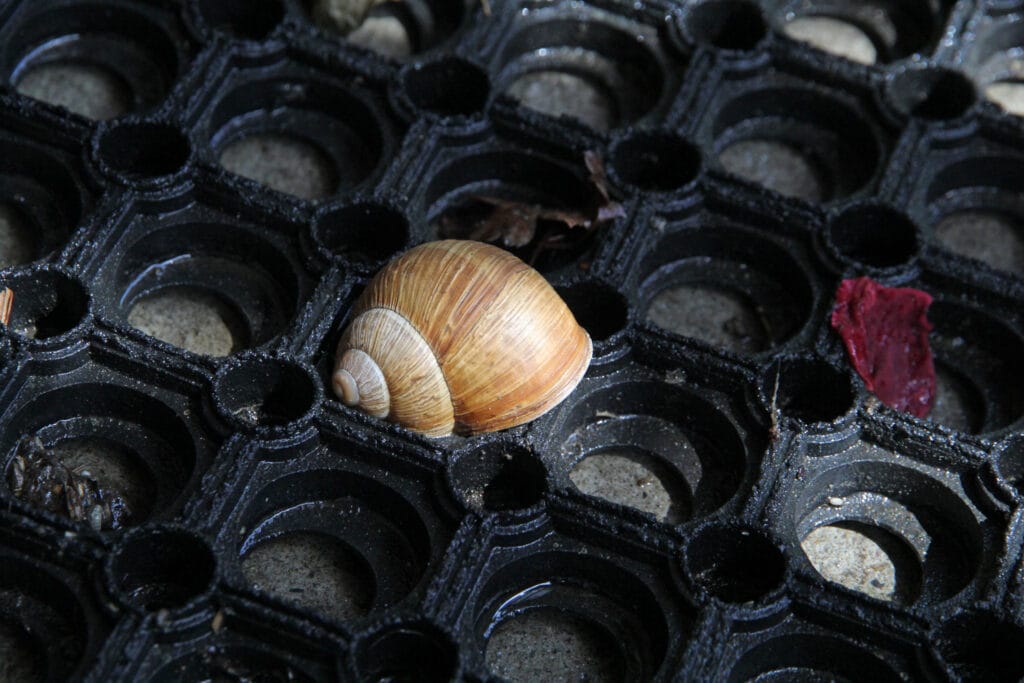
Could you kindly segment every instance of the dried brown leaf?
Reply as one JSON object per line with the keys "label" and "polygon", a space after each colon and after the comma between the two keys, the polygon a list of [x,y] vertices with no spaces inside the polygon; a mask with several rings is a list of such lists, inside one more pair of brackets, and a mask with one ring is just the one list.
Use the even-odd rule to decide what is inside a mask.
{"label": "dried brown leaf", "polygon": [[486,195],[472,195],[464,206],[446,213],[441,220],[442,236],[502,243],[509,248],[518,248],[534,243],[533,259],[546,250],[567,249],[577,244],[579,240],[569,240],[556,223],[571,231],[582,228],[587,233],[605,223],[625,215],[623,207],[610,199],[603,161],[598,153],[588,150],[584,155],[584,162],[588,170],[588,179],[593,192],[593,202],[588,206],[566,209]]}

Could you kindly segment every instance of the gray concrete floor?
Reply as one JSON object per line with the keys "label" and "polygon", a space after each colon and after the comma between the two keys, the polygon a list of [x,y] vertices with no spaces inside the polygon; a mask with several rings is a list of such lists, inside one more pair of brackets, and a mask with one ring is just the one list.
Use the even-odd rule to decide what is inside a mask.
{"label": "gray concrete floor", "polygon": [[[245,575],[262,590],[335,618],[346,619],[364,614],[372,589],[342,548],[317,536],[299,535],[256,547],[245,559]],[[601,632],[560,612],[537,612],[501,625],[492,637],[485,656],[495,672],[514,680],[615,680],[620,663],[613,658]],[[747,353],[763,342],[751,312],[733,296],[707,287],[664,293],[645,314],[657,325]],[[230,171],[308,200],[329,194],[330,170],[321,154],[304,143],[282,136],[259,136],[225,149],[220,161]],[[129,315],[129,322],[150,335],[197,353],[220,357],[232,351],[233,340],[215,297],[184,289],[157,295],[140,303]],[[878,545],[858,532],[838,527],[822,527],[809,533],[802,548],[823,577],[884,600],[893,597],[894,564]],[[634,457],[605,454],[587,459],[572,472],[572,481],[583,493],[638,508],[658,519],[672,521],[673,497],[651,467]],[[122,84],[108,74],[80,65],[56,65],[31,72],[17,87],[22,93],[61,105],[93,119],[108,119],[127,110],[129,100]],[[788,194],[816,200],[823,193],[814,168],[796,150],[768,141],[753,141],[728,148],[718,161],[729,170]],[[1024,269],[1024,241],[1020,226],[987,214],[952,217],[938,228],[938,238],[951,249],[1018,273]],[[609,129],[616,115],[603,95],[578,78],[557,74],[544,74],[518,81],[509,93],[542,112],[573,114],[598,129]],[[857,29],[829,20],[802,20],[787,27],[788,34],[865,63],[875,60],[875,49]],[[0,204],[0,265],[28,262],[32,252],[29,236],[16,212]],[[375,18],[347,39],[400,57],[410,51],[408,38],[392,19]],[[33,668],[17,634],[0,629],[0,674],[13,681]],[[1020,88],[989,88],[989,96],[1013,111],[1024,111]],[[962,409],[936,408],[952,424]],[[71,458],[89,459],[96,468],[96,451],[87,449]],[[951,405],[956,403],[956,391],[947,391]]]}

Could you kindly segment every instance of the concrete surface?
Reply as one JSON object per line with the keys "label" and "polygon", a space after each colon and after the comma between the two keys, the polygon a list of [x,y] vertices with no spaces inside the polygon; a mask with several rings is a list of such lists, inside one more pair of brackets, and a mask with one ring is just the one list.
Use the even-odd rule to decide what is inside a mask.
{"label": "concrete surface", "polygon": [[[338,620],[363,615],[372,597],[372,587],[343,547],[318,535],[298,534],[258,546],[244,559],[244,574],[259,588]],[[536,612],[498,627],[485,653],[494,672],[514,680],[616,680],[619,665],[600,631],[559,612]],[[690,287],[658,297],[647,314],[658,325],[734,350],[751,351],[764,345],[764,335],[749,307],[732,295],[709,288]],[[332,179],[323,155],[309,145],[286,136],[258,136],[229,147],[220,158],[225,168],[282,191],[312,200],[330,193]],[[199,353],[215,356],[229,354],[233,341],[217,302],[206,295],[186,290],[162,294],[139,304],[129,315],[130,323],[153,336]],[[817,529],[804,539],[803,549],[819,572],[828,579],[884,600],[892,598],[895,573],[892,562],[878,545],[858,532],[836,526]],[[635,507],[662,520],[674,521],[672,495],[650,466],[634,458],[605,454],[580,463],[571,479],[581,491]],[[105,119],[126,111],[129,99],[117,79],[90,66],[59,65],[30,73],[17,87],[22,93],[58,104],[94,119]],[[736,144],[722,154],[720,162],[732,172],[765,184],[781,192],[810,199],[819,198],[824,191],[812,165],[794,150],[766,140]],[[954,250],[1018,273],[1024,265],[1024,243],[1020,226],[986,216],[960,216],[938,227],[938,238]],[[580,78],[545,73],[516,83],[510,92],[541,112],[573,114],[599,129],[608,129],[615,117],[607,98]],[[829,20],[803,20],[789,24],[788,34],[866,63],[875,60],[874,48],[856,28]],[[377,18],[347,38],[354,43],[382,46],[382,51],[399,56],[409,53],[408,37],[393,19]],[[17,213],[0,205],[0,262],[7,266],[31,259],[31,247]],[[0,627],[0,677],[17,680],[34,666],[18,633]],[[954,387],[945,381],[935,415],[949,425],[965,418]],[[109,477],[127,479],[125,487],[133,491],[132,473],[102,466],[104,456],[89,445],[73,457]],[[1000,102],[1010,96],[990,88],[989,95]]]}

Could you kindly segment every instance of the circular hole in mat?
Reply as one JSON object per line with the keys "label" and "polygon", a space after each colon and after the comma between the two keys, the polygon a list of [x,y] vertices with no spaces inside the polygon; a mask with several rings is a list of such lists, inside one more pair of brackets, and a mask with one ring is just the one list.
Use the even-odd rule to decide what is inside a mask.
{"label": "circular hole in mat", "polygon": [[372,478],[337,470],[314,470],[284,476],[263,487],[244,512],[239,526],[243,529],[238,552],[244,576],[262,590],[336,619],[350,619],[384,610],[408,596],[420,582],[433,555],[432,538],[422,512],[401,492]]}
{"label": "circular hole in mat", "polygon": [[51,270],[33,270],[29,271],[13,271],[0,286],[6,287],[14,291],[14,296],[8,328],[22,337],[38,340],[44,340],[60,336],[73,330],[83,321],[88,311],[88,294],[79,282],[57,271]]}
{"label": "circular hole in mat", "polygon": [[129,324],[152,337],[194,353],[216,357],[223,357],[242,347],[245,336],[245,327],[237,314],[228,303],[213,293],[199,288],[183,286],[159,290],[136,301],[126,317]]}
{"label": "circular hole in mat", "polygon": [[548,489],[547,472],[542,462],[528,450],[496,442],[465,453],[456,457],[451,468],[452,485],[474,510],[493,512],[509,511],[529,508],[541,501]]}
{"label": "circular hole in mat", "polygon": [[794,257],[792,248],[772,241],[741,228],[717,225],[688,228],[665,237],[650,251],[643,264],[646,275],[641,285],[641,302],[646,320],[673,334],[696,339],[719,349],[741,354],[756,354],[782,345],[799,332],[809,318],[814,295],[806,271]]}
{"label": "circular hole in mat", "polygon": [[874,597],[908,605],[920,600],[941,601],[956,595],[974,578],[981,560],[981,530],[973,512],[948,485],[930,475],[886,461],[900,455],[865,442],[857,442],[846,452],[850,463],[825,469],[806,482],[799,498],[792,501],[795,532],[810,563],[825,578]]}
{"label": "circular hole in mat", "polygon": [[214,395],[218,405],[244,424],[262,427],[271,427],[287,425],[307,415],[318,399],[317,388],[311,375],[301,367],[288,361],[268,358],[250,357],[232,365],[224,366],[215,379]]}
{"label": "circular hole in mat", "polygon": [[220,154],[219,163],[228,171],[255,181],[272,189],[308,200],[319,199],[333,194],[338,186],[338,179],[334,166],[328,156],[315,145],[297,137],[276,133],[258,134],[246,136],[226,146]]}
{"label": "circular hole in mat", "polygon": [[920,566],[898,537],[876,526],[851,522],[845,522],[815,528],[801,541],[801,548],[816,571],[827,580],[880,600],[902,602],[912,601],[914,592],[920,587]]}
{"label": "circular hole in mat", "polygon": [[892,208],[880,205],[866,204],[846,208],[830,220],[827,229],[827,240],[841,258],[862,267],[884,269],[903,265],[916,256],[918,251],[917,227],[905,214]]}
{"label": "circular hole in mat", "polygon": [[204,21],[211,27],[225,31],[242,39],[261,40],[268,36],[283,20],[285,11],[281,0],[200,0],[197,4],[198,10]]}
{"label": "circular hole in mat", "polygon": [[53,4],[39,2],[27,7],[14,18],[0,63],[6,79],[21,94],[56,105],[93,120],[102,120],[153,108],[161,102],[183,68],[190,45],[176,30],[176,20],[168,8],[144,8],[117,4],[100,10],[90,1]]}
{"label": "circular hole in mat", "polygon": [[905,679],[872,651],[837,637],[821,635],[798,633],[772,637],[751,648],[740,657],[725,680],[729,683],[740,683],[786,681],[798,681],[802,683],[850,681],[872,681],[878,683],[899,683]]}
{"label": "circular hole in mat", "polygon": [[727,172],[781,194],[818,203],[828,198],[829,192],[827,175],[816,163],[814,158],[793,144],[770,140],[755,139],[738,142],[724,149],[719,156],[719,162]]}
{"label": "circular hole in mat", "polygon": [[993,615],[981,612],[965,612],[947,621],[936,629],[936,643],[938,651],[955,680],[974,682],[1005,680],[1019,680],[1024,674],[1024,631],[1017,625],[1008,623]]}
{"label": "circular hole in mat", "polygon": [[84,608],[76,592],[84,589],[80,586],[73,589],[37,562],[5,557],[0,559],[0,677],[6,682],[29,683],[78,679],[82,672],[77,670],[89,638],[89,630],[85,621]]}
{"label": "circular hole in mat", "polygon": [[464,20],[467,5],[461,0],[403,0],[388,2],[357,2],[333,0],[302,0],[302,4],[311,21],[319,28],[330,33],[344,35],[346,42],[395,58],[404,58],[414,53],[421,52],[450,38]]}
{"label": "circular hole in mat", "polygon": [[894,107],[902,114],[932,121],[952,120],[961,117],[973,107],[977,98],[977,93],[973,82],[962,73],[942,68],[917,68],[907,70],[894,77],[889,84],[889,97]]}
{"label": "circular hole in mat", "polygon": [[579,616],[556,609],[538,608],[497,625],[488,640],[484,661],[492,673],[513,683],[525,683],[535,681],[561,681],[616,682],[623,681],[624,668],[619,647],[610,634],[598,624]]}
{"label": "circular hole in mat", "polygon": [[692,507],[691,494],[681,477],[655,457],[626,446],[620,446],[593,453],[576,464],[570,473],[570,479],[579,491],[585,494],[630,507],[652,515],[659,520],[674,524],[684,521],[688,517]]}
{"label": "circular hole in mat", "polygon": [[724,527],[710,527],[700,532],[686,548],[686,560],[689,570],[696,581],[715,597],[728,603],[744,603],[759,600],[776,590],[784,581],[786,573],[786,559],[779,547],[761,532],[753,529]]}
{"label": "circular hole in mat", "polygon": [[215,576],[215,559],[212,551],[202,539],[187,531],[170,529],[148,529],[136,531],[126,538],[109,559],[108,572],[115,588],[128,605],[150,612],[181,607],[208,590]]}
{"label": "circular hole in mat", "polygon": [[582,491],[641,509],[674,522],[705,515],[721,506],[735,493],[745,468],[745,448],[728,416],[710,403],[676,385],[650,381],[632,381],[611,385],[588,395],[577,402],[565,419],[562,450],[577,465],[570,476],[574,484]]}
{"label": "circular hole in mat", "polygon": [[375,589],[372,571],[352,548],[330,535],[303,531],[281,535],[259,542],[248,550],[242,561],[242,569],[245,576],[255,589],[275,595],[284,600],[315,611],[337,620],[350,620],[366,615],[373,602]]}
{"label": "circular hole in mat", "polygon": [[169,176],[179,171],[188,163],[191,151],[189,140],[179,128],[167,124],[152,122],[114,124],[100,133],[97,146],[100,159],[111,170],[131,180],[143,180]]}
{"label": "circular hole in mat", "polygon": [[583,76],[572,73],[550,70],[529,73],[519,77],[505,90],[505,94],[519,101],[522,106],[550,116],[570,116],[597,130],[605,133],[617,124],[617,102],[601,85]]}
{"label": "circular hole in mat", "polygon": [[34,398],[20,407],[11,419],[9,436],[2,443],[4,458],[4,480],[13,495],[41,509],[70,518],[100,531],[138,525],[153,516],[173,509],[196,468],[197,448],[194,438],[175,410],[161,401],[120,386],[101,383],[84,383],[40,389]]}
{"label": "circular hole in mat", "polygon": [[444,683],[453,679],[459,668],[457,647],[449,636],[431,624],[412,623],[390,626],[360,642],[355,653],[356,667],[361,680],[384,681],[421,681],[425,683]]}
{"label": "circular hole in mat", "polygon": [[412,104],[418,108],[444,117],[453,116],[471,116],[485,109],[490,93],[490,83],[487,74],[474,64],[458,58],[450,57],[439,60],[410,66],[404,70],[402,81],[405,92]]}
{"label": "circular hole in mat", "polygon": [[694,145],[671,133],[654,131],[639,131],[631,134],[615,143],[610,154],[611,170],[624,182],[640,190],[660,192],[678,189],[693,181],[701,171],[701,154]]}
{"label": "circular hole in mat", "polygon": [[81,62],[72,61],[40,64],[25,71],[19,79],[16,88],[20,94],[65,108],[72,112],[93,120],[107,120],[129,112],[133,107],[131,87],[113,71],[102,66]]}
{"label": "circular hole in mat", "polygon": [[857,193],[877,175],[885,148],[872,120],[860,106],[823,92],[797,87],[766,87],[747,90],[727,101],[720,107],[713,123],[714,151],[719,163],[726,171],[780,193],[810,201],[829,201]]}
{"label": "circular hole in mat", "polygon": [[682,70],[686,67],[670,63],[662,48],[662,38],[652,27],[637,23],[624,28],[602,21],[597,12],[581,11],[558,18],[541,19],[538,13],[516,16],[512,35],[503,48],[495,83],[495,90],[515,99],[523,106],[548,115],[572,117],[602,132],[640,120],[656,108],[663,99],[669,81],[675,79],[668,69]]}
{"label": "circular hole in mat", "polygon": [[628,324],[628,301],[615,289],[597,281],[585,281],[571,286],[558,288],[558,292],[569,307],[577,321],[588,333],[595,344],[604,341],[624,330]]}
{"label": "circular hole in mat", "polygon": [[942,218],[934,228],[936,238],[943,247],[962,256],[979,260],[996,269],[1024,276],[1024,225],[1021,218],[1007,212],[980,209],[956,211]]}
{"label": "circular hole in mat", "polygon": [[805,424],[832,422],[849,412],[853,406],[856,396],[849,374],[838,369],[823,360],[804,358],[789,358],[770,365],[763,375],[762,384],[765,396],[783,416],[794,418]]}
{"label": "circular hole in mat", "polygon": [[806,43],[820,50],[863,64],[875,64],[878,60],[878,51],[870,35],[853,23],[826,16],[798,16],[785,23],[783,29],[786,35],[794,40]]}
{"label": "circular hole in mat", "polygon": [[[653,680],[665,655],[668,636],[666,610],[671,608],[658,601],[647,584],[630,571],[610,561],[591,554],[549,551],[522,557],[496,569],[481,587],[475,627],[480,650],[493,673],[516,681],[581,679],[582,672],[601,680]],[[678,628],[685,633],[692,627],[693,613],[685,607]]]}
{"label": "circular hole in mat", "polygon": [[404,214],[399,210],[374,202],[361,202],[330,209],[318,217],[313,228],[314,241],[330,253],[349,260],[377,262],[389,259],[404,247],[409,239],[409,224]]}
{"label": "circular hole in mat", "polygon": [[755,49],[767,35],[767,27],[760,9],[756,3],[743,0],[711,0],[692,7],[687,18],[687,27],[691,36],[699,42],[704,42],[722,50],[737,51],[747,51]]}

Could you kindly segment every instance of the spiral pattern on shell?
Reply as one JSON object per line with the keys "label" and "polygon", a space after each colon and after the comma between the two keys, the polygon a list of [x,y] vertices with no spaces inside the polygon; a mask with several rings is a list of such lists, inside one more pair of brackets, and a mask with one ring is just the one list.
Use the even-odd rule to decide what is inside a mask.
{"label": "spiral pattern on shell", "polygon": [[538,272],[507,251],[481,242],[446,240],[420,245],[391,262],[375,276],[354,307],[352,319],[337,347],[333,385],[336,394],[347,404],[431,436],[480,433],[504,429],[533,420],[560,403],[582,379],[592,357],[592,342],[557,293]]}

